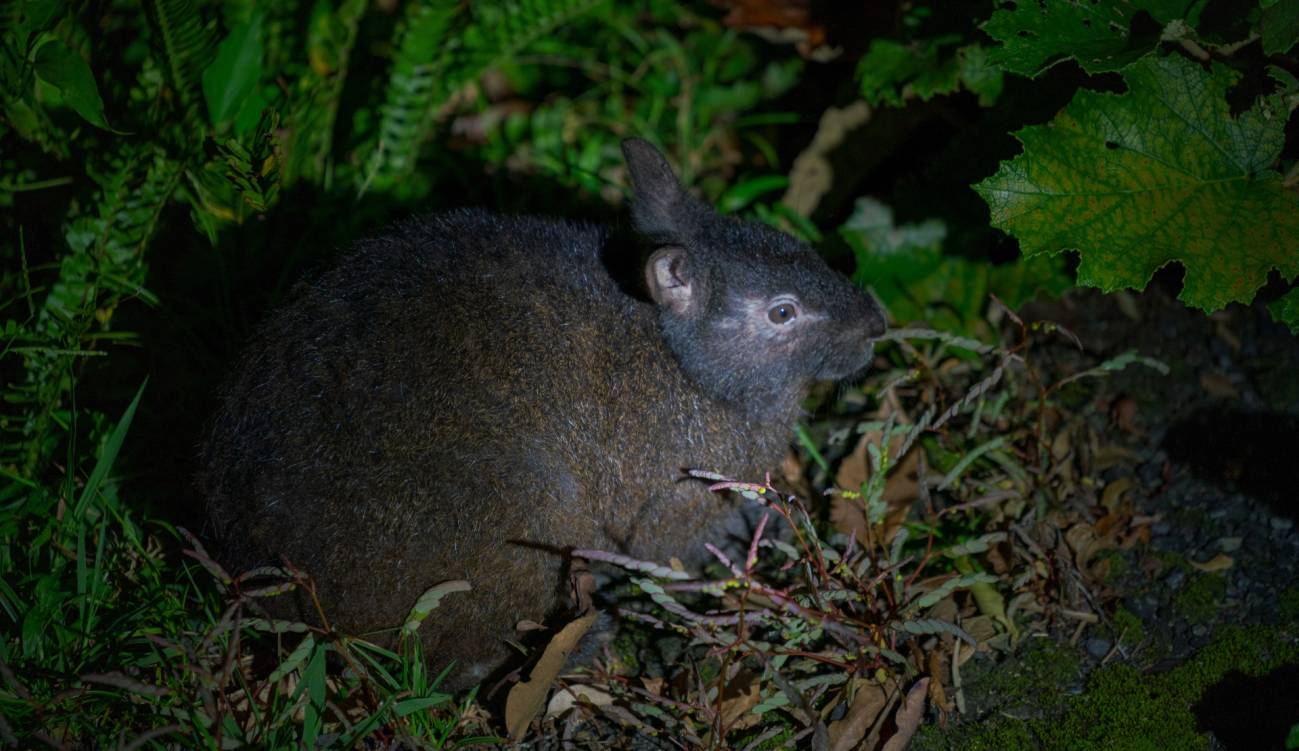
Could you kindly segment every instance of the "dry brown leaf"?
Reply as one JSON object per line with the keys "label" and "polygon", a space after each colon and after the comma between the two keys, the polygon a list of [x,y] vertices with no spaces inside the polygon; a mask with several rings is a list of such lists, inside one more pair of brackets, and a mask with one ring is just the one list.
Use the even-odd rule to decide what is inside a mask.
{"label": "dry brown leaf", "polygon": [[1134,435],[1142,434],[1137,425],[1139,406],[1136,400],[1129,396],[1123,396],[1115,401],[1110,410],[1111,418],[1116,426],[1123,432]]}
{"label": "dry brown leaf", "polygon": [[1136,298],[1130,291],[1124,290],[1119,290],[1112,293],[1112,296],[1122,313],[1134,321],[1142,321],[1142,316]]}
{"label": "dry brown leaf", "polygon": [[1118,547],[1124,550],[1130,549],[1138,543],[1145,544],[1150,543],[1152,535],[1151,527],[1147,524],[1136,525],[1134,521],[1133,527],[1129,533],[1121,537],[1119,541]]}
{"label": "dry brown leaf", "polygon": [[1120,510],[1112,510],[1095,522],[1093,528],[1098,537],[1104,538],[1115,534],[1131,524],[1131,515],[1124,511]]}
{"label": "dry brown leaf", "polygon": [[581,701],[599,707],[611,705],[613,701],[613,696],[601,689],[588,685],[580,684],[567,687],[555,693],[547,706],[545,716],[549,718],[561,715],[573,708]]}
{"label": "dry brown leaf", "polygon": [[646,691],[655,696],[661,696],[665,683],[663,677],[642,677],[641,681]]}
{"label": "dry brown leaf", "polygon": [[1072,430],[1063,430],[1056,433],[1051,445],[1051,454],[1055,468],[1055,472],[1067,486],[1072,486],[1075,481],[1075,462],[1070,458],[1074,450],[1072,435]]}
{"label": "dry brown leaf", "polygon": [[1239,398],[1239,393],[1234,385],[1226,375],[1218,372],[1213,372],[1200,375],[1200,386],[1211,396],[1235,400]]}
{"label": "dry brown leaf", "polygon": [[931,607],[926,617],[930,619],[934,619],[952,623],[956,622],[959,611],[954,597],[949,595],[941,600]]}
{"label": "dry brown leaf", "polygon": [[1063,460],[1073,450],[1072,435],[1070,430],[1065,430],[1057,433],[1052,441],[1051,450],[1052,457],[1057,461]]}
{"label": "dry brown leaf", "polygon": [[1003,542],[990,546],[985,556],[989,566],[994,573],[1000,575],[1007,573],[1016,563],[1013,546]]}
{"label": "dry brown leaf", "polygon": [[1092,525],[1083,522],[1074,525],[1065,532],[1064,539],[1070,549],[1074,554],[1075,564],[1081,569],[1086,569],[1092,557],[1104,547],[1100,537]]}
{"label": "dry brown leaf", "polygon": [[1122,499],[1123,495],[1133,486],[1133,479],[1129,476],[1123,476],[1107,484],[1102,493],[1101,502],[1101,506],[1107,510],[1113,512]]}
{"label": "dry brown leaf", "polygon": [[1200,572],[1209,573],[1221,571],[1229,569],[1234,565],[1234,559],[1230,556],[1224,553],[1219,553],[1209,560],[1202,563],[1193,561],[1190,561],[1190,565]]}
{"label": "dry brown leaf", "polygon": [[[975,639],[979,649],[986,649],[985,644],[999,634],[993,618],[987,615],[979,615],[963,619],[960,626]],[[965,648],[961,650],[960,663],[963,664],[975,655],[976,649]]]}
{"label": "dry brown leaf", "polygon": [[[944,713],[948,713],[954,708],[947,696],[942,680],[931,680],[929,690],[929,700]],[[943,653],[937,649],[929,651],[928,660],[928,669],[931,678],[942,675],[943,659]]]}
{"label": "dry brown leaf", "polygon": [[521,740],[533,719],[545,705],[546,696],[552,683],[563,668],[569,656],[594,622],[599,612],[591,609],[587,614],[568,624],[553,637],[532,671],[528,681],[516,684],[510,691],[506,699],[505,716],[506,726],[514,742]]}
{"label": "dry brown leaf", "polygon": [[894,717],[897,731],[882,747],[882,751],[905,751],[916,731],[919,727],[924,715],[925,698],[928,690],[929,677],[924,677],[917,681],[907,693]]}
{"label": "dry brown leaf", "polygon": [[1215,334],[1225,342],[1235,352],[1239,353],[1242,347],[1242,343],[1240,339],[1229,327],[1231,323],[1230,319],[1221,319],[1214,316]]}
{"label": "dry brown leaf", "polygon": [[829,723],[828,730],[831,751],[848,751],[855,748],[871,727],[876,725],[889,704],[889,692],[880,684],[858,677],[853,682],[856,692],[847,713],[839,720]]}
{"label": "dry brown leaf", "polygon": [[713,0],[715,4],[729,9],[722,21],[727,26],[750,29],[757,28],[795,29],[805,35],[808,44],[814,47],[824,43],[827,29],[814,21],[811,5],[803,0]]}
{"label": "dry brown leaf", "polygon": [[1109,444],[1097,447],[1094,452],[1091,470],[1096,473],[1100,473],[1114,466],[1121,465],[1131,466],[1140,463],[1141,457],[1136,451],[1116,444]]}
{"label": "dry brown leaf", "polygon": [[570,602],[571,612],[585,613],[593,608],[593,596],[597,587],[596,581],[585,560],[574,557],[570,563]]}
{"label": "dry brown leaf", "polygon": [[760,686],[756,675],[746,671],[739,674],[727,684],[720,703],[719,710],[722,727],[731,730],[741,730],[754,726],[762,716],[748,713],[760,701]]}

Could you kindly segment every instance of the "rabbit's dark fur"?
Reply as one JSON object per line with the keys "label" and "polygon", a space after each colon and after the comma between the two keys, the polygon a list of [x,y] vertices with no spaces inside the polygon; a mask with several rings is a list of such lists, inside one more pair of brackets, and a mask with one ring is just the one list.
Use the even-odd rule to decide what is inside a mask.
{"label": "rabbit's dark fur", "polygon": [[561,603],[567,550],[595,547],[657,560],[683,552],[730,507],[701,482],[683,479],[682,468],[699,468],[755,480],[779,463],[811,383],[849,377],[864,369],[884,325],[880,309],[810,249],[772,228],[717,215],[681,189],[663,157],[643,140],[623,144],[635,189],[633,226],[654,252],[645,267],[651,303],[626,294],[601,260],[614,249],[604,228],[555,220],[463,211],[407,222],[357,247],[268,318],[233,371],[203,450],[200,482],[224,559],[236,567],[287,559],[313,576],[331,624],[350,633],[399,627],[419,595],[442,580],[468,579],[473,591],[449,594],[420,628],[427,654],[437,665],[456,658],[453,687],[478,680],[504,661],[518,620],[541,620]]}

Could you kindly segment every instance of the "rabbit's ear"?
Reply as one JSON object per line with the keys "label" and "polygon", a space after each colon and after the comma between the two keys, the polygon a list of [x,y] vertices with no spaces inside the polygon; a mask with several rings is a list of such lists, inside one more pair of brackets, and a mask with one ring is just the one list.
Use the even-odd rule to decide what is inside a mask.
{"label": "rabbit's ear", "polygon": [[628,138],[621,145],[633,183],[634,195],[631,205],[633,222],[636,230],[655,244],[684,243],[692,233],[702,206],[684,190],[664,156],[648,141],[638,138]]}
{"label": "rabbit's ear", "polygon": [[685,314],[692,309],[699,297],[699,284],[695,278],[695,274],[689,263],[687,252],[679,246],[669,246],[658,249],[648,260],[645,270],[646,282],[652,298],[659,306],[666,308],[679,315]]}

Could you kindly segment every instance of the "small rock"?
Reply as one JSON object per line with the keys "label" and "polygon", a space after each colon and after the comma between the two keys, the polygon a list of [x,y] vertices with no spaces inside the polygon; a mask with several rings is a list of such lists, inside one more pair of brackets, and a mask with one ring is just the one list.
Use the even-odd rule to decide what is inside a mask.
{"label": "small rock", "polygon": [[1139,466],[1137,470],[1137,475],[1143,486],[1147,488],[1154,488],[1159,487],[1162,483],[1162,464],[1155,461],[1149,461]]}
{"label": "small rock", "polygon": [[1111,642],[1105,638],[1094,637],[1086,640],[1085,647],[1088,654],[1097,659],[1104,658],[1109,652],[1111,648]]}
{"label": "small rock", "polygon": [[1240,537],[1223,537],[1218,539],[1217,543],[1219,548],[1222,552],[1229,553],[1236,551],[1241,547],[1243,539]]}
{"label": "small rock", "polygon": [[1210,630],[1208,626],[1201,624],[1196,624],[1191,628],[1191,632],[1194,637],[1201,639],[1205,637],[1209,634]]}
{"label": "small rock", "polygon": [[1171,528],[1171,523],[1164,521],[1159,521],[1151,524],[1151,531],[1153,535],[1158,536],[1167,535]]}
{"label": "small rock", "polygon": [[1284,532],[1293,528],[1294,522],[1288,518],[1280,517],[1272,517],[1270,521],[1270,525],[1273,530]]}
{"label": "small rock", "polygon": [[1157,612],[1158,604],[1153,598],[1147,597],[1139,599],[1131,599],[1127,602],[1127,606],[1142,622],[1150,622],[1154,620]]}
{"label": "small rock", "polygon": [[1165,579],[1166,583],[1169,588],[1174,590],[1179,589],[1185,580],[1185,572],[1179,568],[1174,568]]}

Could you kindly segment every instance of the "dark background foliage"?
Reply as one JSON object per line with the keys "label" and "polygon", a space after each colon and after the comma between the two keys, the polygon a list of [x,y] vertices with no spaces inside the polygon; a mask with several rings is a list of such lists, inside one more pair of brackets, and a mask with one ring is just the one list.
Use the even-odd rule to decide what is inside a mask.
{"label": "dark background foliage", "polygon": [[[163,566],[152,532],[174,541],[173,525],[202,528],[189,482],[194,446],[224,370],[263,313],[352,242],[398,218],[467,205],[626,225],[620,139],[639,135],[660,144],[688,184],[720,209],[772,223],[817,245],[833,263],[875,292],[894,318],[994,342],[998,317],[990,292],[1010,307],[1078,285],[1141,288],[1153,277],[1195,307],[1210,310],[1262,296],[1277,321],[1299,329],[1299,201],[1296,197],[1299,5],[1294,0],[1094,3],[533,0],[467,2],[374,0],[65,0],[0,1],[0,234],[4,404],[0,425],[0,524],[5,663],[37,671],[51,694],[73,676],[115,665],[130,648],[91,635],[115,632],[128,642],[146,615],[178,635],[199,585],[168,568],[149,569],[155,611],[122,594],[139,566]],[[1131,176],[1149,203],[1119,207],[1088,227],[1069,195],[1112,195],[1114,175]],[[1164,91],[1189,91],[1186,111],[1167,112],[1137,84],[1143,74]],[[1102,133],[1086,114],[1110,105],[1137,125],[1118,135]],[[1213,159],[1234,133],[1246,141],[1253,160]],[[1106,255],[1113,248],[1194,248],[1150,257]],[[1233,258],[1263,258],[1248,274]]]}

